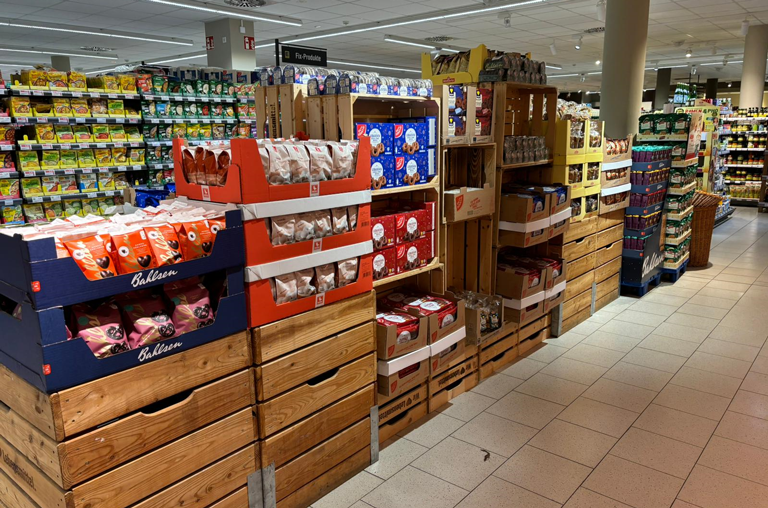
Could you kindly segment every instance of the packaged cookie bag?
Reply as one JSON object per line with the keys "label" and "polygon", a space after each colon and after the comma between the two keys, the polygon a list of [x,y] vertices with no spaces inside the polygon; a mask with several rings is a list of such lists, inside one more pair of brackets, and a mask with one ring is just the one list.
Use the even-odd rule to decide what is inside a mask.
{"label": "packaged cookie bag", "polygon": [[336,288],[335,275],[336,270],[334,264],[325,264],[327,265],[322,265],[315,268],[315,280],[318,294],[319,293],[330,291]]}
{"label": "packaged cookie bag", "polygon": [[310,180],[314,182],[320,181],[324,181],[332,179],[333,171],[333,161],[326,145],[324,144],[310,144],[309,141],[306,145],[309,152],[310,158]]}
{"label": "packaged cookie bag", "polygon": [[128,327],[128,344],[131,349],[139,348],[174,337],[176,333],[176,329],[168,312],[165,303],[162,298],[147,291],[128,293],[119,299],[119,304]]}
{"label": "packaged cookie bag", "polygon": [[313,240],[315,237],[315,229],[314,214],[310,213],[305,213],[296,215],[295,224],[295,241],[298,242]]}
{"label": "packaged cookie bag", "polygon": [[337,267],[337,275],[336,279],[339,288],[353,283],[357,280],[358,270],[358,258],[352,258],[350,259],[338,262]]}
{"label": "packaged cookie bag", "polygon": [[72,307],[72,313],[74,324],[73,329],[77,330],[77,337],[82,338],[97,358],[106,358],[127,351],[131,349],[122,322],[118,307],[113,303],[106,303],[95,307],[88,304],[79,304]]}
{"label": "packaged cookie bag", "polygon": [[296,220],[294,215],[287,215],[285,216],[273,217],[271,220],[271,240],[273,245],[283,245],[292,244],[296,242],[295,232]]}
{"label": "packaged cookie bag", "polygon": [[171,314],[172,322],[178,335],[199,329],[213,324],[215,316],[211,304],[208,289],[196,278],[169,283],[164,286],[164,292],[173,309]]}
{"label": "packaged cookie bag", "polygon": [[[267,179],[271,185],[285,185],[293,183],[292,179],[290,155],[285,144],[268,144],[264,146],[268,159],[268,164],[264,166],[267,173]],[[262,155],[262,162],[264,158]]]}
{"label": "packaged cookie bag", "polygon": [[289,273],[287,274],[277,276],[270,280],[274,299],[276,304],[282,304],[294,301],[298,298],[298,288],[296,278],[294,273]]}
{"label": "packaged cookie bag", "polygon": [[173,225],[177,232],[183,258],[188,261],[208,256],[211,254],[215,238],[211,231],[209,222],[204,219],[196,220],[192,219]]}
{"label": "packaged cookie bag", "polygon": [[88,280],[100,280],[106,278],[113,277],[119,273],[113,261],[111,253],[111,245],[109,235],[94,235],[84,238],[63,242],[80,269],[82,270]]}
{"label": "packaged cookie bag", "polygon": [[132,273],[143,270],[156,267],[156,263],[152,251],[148,237],[144,230],[139,226],[133,226],[111,234],[112,247],[112,251],[117,253],[116,260],[120,274]]}
{"label": "packaged cookie bag", "polygon": [[301,270],[294,273],[298,298],[305,298],[316,294],[317,290],[313,283],[315,272],[312,268]]}
{"label": "packaged cookie bag", "polygon": [[291,178],[293,183],[304,183],[310,181],[310,161],[309,154],[306,148],[303,144],[297,143],[295,144],[287,144],[286,146],[288,151],[290,164]]}

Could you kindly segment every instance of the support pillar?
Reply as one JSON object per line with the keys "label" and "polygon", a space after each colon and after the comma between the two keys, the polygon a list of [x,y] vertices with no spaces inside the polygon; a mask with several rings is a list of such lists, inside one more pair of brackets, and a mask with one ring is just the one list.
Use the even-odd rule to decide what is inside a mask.
{"label": "support pillar", "polygon": [[602,91],[600,113],[600,120],[605,121],[605,132],[608,137],[620,138],[637,132],[643,90],[650,0],[607,0],[607,5],[603,56]]}
{"label": "support pillar", "polygon": [[716,99],[718,91],[718,78],[709,78],[706,83],[705,96],[708,99]]}
{"label": "support pillar", "polygon": [[[250,22],[242,22],[236,19],[226,18],[205,23],[205,32],[206,38],[213,37],[213,48],[207,51],[209,66],[232,70],[252,71],[256,65],[256,57],[255,50],[245,50],[244,37],[254,37],[254,24]],[[240,32],[243,26],[245,33]]]}
{"label": "support pillar", "polygon": [[745,45],[739,104],[739,108],[761,107],[763,100],[763,93],[765,88],[766,62],[768,55],[768,25],[751,25],[745,39]]}
{"label": "support pillar", "polygon": [[655,92],[653,104],[654,110],[662,110],[664,105],[668,102],[671,89],[671,68],[659,68],[657,71]]}
{"label": "support pillar", "polygon": [[54,69],[58,71],[65,72],[71,71],[70,57],[66,56],[53,55],[51,58],[51,65]]}

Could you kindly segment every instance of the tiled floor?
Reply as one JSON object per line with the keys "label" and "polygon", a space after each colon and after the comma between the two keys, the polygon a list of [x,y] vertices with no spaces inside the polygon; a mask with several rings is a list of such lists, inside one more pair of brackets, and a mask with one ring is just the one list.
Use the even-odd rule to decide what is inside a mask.
{"label": "tiled floor", "polygon": [[709,269],[691,270],[675,284],[664,283],[641,299],[623,296],[564,336],[547,340],[545,345],[454,401],[429,420],[401,433],[401,437],[381,451],[380,461],[312,506],[316,508],[557,508],[768,508],[768,299],[768,215],[758,215],[755,209],[739,209],[731,220],[714,231]]}

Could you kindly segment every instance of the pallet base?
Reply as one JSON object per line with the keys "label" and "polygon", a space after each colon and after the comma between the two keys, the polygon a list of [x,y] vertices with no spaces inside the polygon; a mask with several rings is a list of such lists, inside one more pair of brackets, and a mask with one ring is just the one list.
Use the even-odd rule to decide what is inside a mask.
{"label": "pallet base", "polygon": [[622,282],[621,285],[622,290],[627,291],[635,291],[639,297],[643,297],[648,292],[652,285],[656,286],[660,283],[662,274],[661,272],[642,284],[638,284],[626,283]]}
{"label": "pallet base", "polygon": [[661,273],[669,276],[669,280],[673,283],[677,282],[682,275],[687,271],[687,266],[689,261],[687,258],[679,267],[675,268],[662,268]]}

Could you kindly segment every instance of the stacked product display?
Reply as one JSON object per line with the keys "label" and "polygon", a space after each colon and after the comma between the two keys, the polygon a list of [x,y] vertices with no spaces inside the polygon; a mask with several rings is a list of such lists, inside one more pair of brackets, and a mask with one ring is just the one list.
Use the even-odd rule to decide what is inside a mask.
{"label": "stacked product display", "polygon": [[764,183],[766,172],[765,158],[766,152],[766,140],[768,140],[768,114],[766,108],[752,108],[735,110],[731,116],[722,118],[724,141],[728,152],[723,162],[725,190],[732,204],[753,205],[757,204],[762,207],[761,203],[765,202],[766,187]]}

